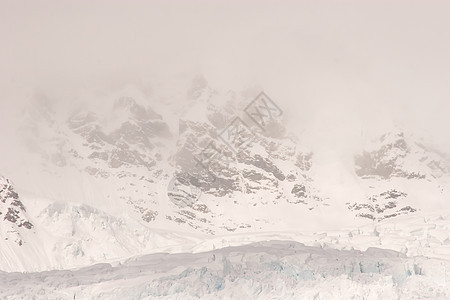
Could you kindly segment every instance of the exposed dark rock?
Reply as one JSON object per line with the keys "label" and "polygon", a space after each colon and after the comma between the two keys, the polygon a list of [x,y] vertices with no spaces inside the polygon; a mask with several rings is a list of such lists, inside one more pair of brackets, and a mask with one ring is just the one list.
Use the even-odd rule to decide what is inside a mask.
{"label": "exposed dark rock", "polygon": [[158,214],[158,212],[156,211],[148,210],[142,215],[142,219],[147,222],[150,222],[155,220]]}
{"label": "exposed dark rock", "polygon": [[[355,170],[357,175],[364,178],[369,177],[377,177],[383,179],[388,179],[394,177],[401,177],[411,179],[422,179],[426,178],[426,175],[419,172],[406,169],[404,165],[404,159],[411,155],[411,149],[404,137],[403,132],[395,135],[384,135],[380,140],[378,149],[373,151],[365,151],[361,154],[355,156]],[[431,157],[422,156],[419,160],[424,166],[428,166],[432,169],[440,170],[442,174],[443,167],[440,166],[440,163],[430,158]],[[431,151],[426,150],[422,144],[421,147],[423,151],[425,151],[424,155],[428,154],[431,155]]]}
{"label": "exposed dark rock", "polygon": [[306,187],[303,185],[299,184],[295,184],[291,191],[291,193],[295,195],[298,198],[305,198],[307,197],[306,192]]}
{"label": "exposed dark rock", "polygon": [[242,155],[238,156],[238,162],[249,164],[261,169],[271,174],[276,178],[281,181],[285,181],[285,176],[269,159],[265,158],[258,154],[257,154],[252,157],[247,155]]}
{"label": "exposed dark rock", "polygon": [[[401,192],[393,189],[381,193],[377,195],[374,195],[368,198],[369,203],[357,203],[351,204],[347,203],[350,210],[355,211],[364,211],[355,215],[359,217],[370,218],[370,219],[380,221],[384,219],[394,217],[403,214],[413,213],[417,210],[409,206],[405,206],[401,207],[403,205],[399,202],[405,201],[407,197],[407,193]],[[391,214],[384,214],[388,212]]]}
{"label": "exposed dark rock", "polygon": [[4,216],[0,220],[0,228],[5,226],[8,228],[6,237],[4,238],[7,240],[12,240],[21,246],[23,243],[20,228],[23,227],[28,230],[32,229],[34,226],[28,219],[26,214],[25,207],[21,201],[18,193],[15,191],[13,186],[8,179],[0,176],[0,215]]}

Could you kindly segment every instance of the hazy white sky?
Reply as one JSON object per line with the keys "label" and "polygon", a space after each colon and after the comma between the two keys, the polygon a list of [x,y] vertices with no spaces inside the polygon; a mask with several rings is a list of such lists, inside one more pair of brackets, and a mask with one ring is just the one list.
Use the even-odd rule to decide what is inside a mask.
{"label": "hazy white sky", "polygon": [[445,144],[448,139],[450,104],[450,1],[444,1],[224,1],[44,1],[0,0],[0,88],[2,105],[8,104],[10,91],[38,88],[69,95],[83,88],[116,86],[123,83],[201,73],[216,87],[228,89],[257,84],[264,88],[284,109],[288,120],[294,120],[300,129],[307,123],[326,136],[329,128],[362,126],[381,128],[394,122],[438,133]]}

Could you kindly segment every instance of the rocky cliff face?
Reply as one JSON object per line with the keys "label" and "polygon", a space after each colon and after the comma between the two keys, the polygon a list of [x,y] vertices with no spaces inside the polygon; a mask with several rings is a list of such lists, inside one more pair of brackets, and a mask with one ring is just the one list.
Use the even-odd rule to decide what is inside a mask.
{"label": "rocky cliff face", "polygon": [[[281,203],[287,203],[291,205],[301,205],[311,210],[324,205],[324,200],[319,196],[318,189],[310,175],[313,154],[305,149],[294,137],[288,135],[280,117],[281,111],[271,103],[257,102],[268,95],[251,93],[251,97],[244,94],[229,93],[225,95],[219,95],[205,86],[194,92],[198,104],[192,109],[206,114],[202,117],[196,118],[194,113],[186,112],[185,116],[181,116],[179,134],[174,160],[176,168],[174,178],[176,190],[169,188],[169,197],[176,206],[182,210],[178,216],[170,216],[171,220],[191,224],[196,216],[201,215],[205,224],[217,224],[217,206],[224,205],[244,204],[250,206],[263,206],[268,209]],[[240,228],[248,228],[255,225],[233,222],[223,227],[228,231],[234,231]],[[253,115],[251,106],[256,106],[259,110],[258,116]],[[271,220],[260,220],[267,222]]]}
{"label": "rocky cliff face", "polygon": [[2,236],[5,240],[10,240],[21,246],[23,243],[22,231],[27,230],[31,230],[35,226],[30,221],[25,208],[11,182],[6,178],[0,175],[0,217]]}
{"label": "rocky cliff face", "polygon": [[90,150],[86,158],[104,167],[116,169],[125,166],[141,166],[150,169],[155,166],[157,160],[161,160],[162,155],[156,144],[155,140],[159,138],[163,139],[167,139],[171,137],[171,133],[161,117],[150,109],[137,104],[133,98],[122,97],[117,99],[113,107],[111,119],[115,121],[122,115],[124,119],[114,128],[109,132],[103,128],[109,126],[107,121],[105,125],[94,112],[81,111],[71,116],[67,122],[68,128],[74,133],[84,139],[82,146]]}
{"label": "rocky cliff face", "polygon": [[408,139],[403,132],[386,133],[382,136],[372,145],[372,149],[355,156],[356,174],[363,178],[369,178],[388,179],[398,177],[411,179],[415,178],[418,179],[437,178],[449,173],[450,165],[448,157],[419,142]]}
{"label": "rocky cliff face", "polygon": [[[347,203],[349,209],[355,212],[357,216],[379,221],[383,219],[395,217],[400,215],[413,213],[417,211],[411,199],[418,196],[420,190],[428,192],[429,196],[435,198],[436,196],[444,198],[448,193],[446,188],[450,172],[450,161],[447,156],[420,142],[413,137],[398,131],[385,134],[368,146],[368,149],[355,156],[355,174],[360,177],[368,192],[367,199],[357,203]],[[424,193],[420,193],[422,198]]]}

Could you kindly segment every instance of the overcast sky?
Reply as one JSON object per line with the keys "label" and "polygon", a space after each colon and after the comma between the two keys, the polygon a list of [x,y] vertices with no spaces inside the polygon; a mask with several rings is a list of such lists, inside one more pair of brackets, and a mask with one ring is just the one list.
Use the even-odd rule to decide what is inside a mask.
{"label": "overcast sky", "polygon": [[334,135],[328,128],[378,128],[389,127],[394,123],[434,133],[443,145],[448,145],[450,122],[450,1],[232,1],[17,1],[0,0],[0,99],[3,109],[11,100],[11,93],[36,88],[61,94],[70,94],[86,88],[117,86],[127,82],[140,82],[157,78],[170,78],[202,73],[214,87],[225,89],[239,89],[251,85],[259,85],[283,107],[287,118],[299,128],[313,127],[326,138],[332,139]]}

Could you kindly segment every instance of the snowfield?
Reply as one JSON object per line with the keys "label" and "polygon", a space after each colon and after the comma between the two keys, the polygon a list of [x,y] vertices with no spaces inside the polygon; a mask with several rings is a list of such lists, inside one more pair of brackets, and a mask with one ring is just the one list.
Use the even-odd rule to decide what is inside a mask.
{"label": "snowfield", "polygon": [[[233,233],[215,236],[160,230],[125,232],[117,219],[111,219],[117,228],[106,223],[108,218],[90,211],[87,219],[90,223],[83,232],[79,229],[82,219],[62,222],[55,227],[54,234],[67,235],[64,224],[72,224],[77,229],[71,237],[64,240],[47,241],[47,257],[37,257],[32,251],[27,254],[28,260],[37,259],[41,265],[27,265],[46,271],[36,272],[0,272],[0,299],[254,299],[448,299],[450,295],[450,215],[433,214],[401,216],[357,227],[326,231],[318,231]],[[2,269],[20,268],[3,255]],[[150,254],[134,255],[126,248],[132,246]],[[105,252],[119,259],[101,259]],[[106,224],[102,230],[95,223]],[[53,214],[53,221],[58,223],[58,218]],[[78,265],[87,267],[72,268]]]}
{"label": "snowfield", "polygon": [[234,247],[229,247],[201,253],[181,253],[177,254],[159,253],[135,257],[122,262],[97,264],[92,266],[79,269],[30,273],[0,273],[0,298],[5,299],[187,299],[378,299],[448,299],[450,295],[450,262],[436,258],[408,257],[399,252],[377,248],[370,248],[365,251],[351,250],[338,250],[325,247],[313,247],[290,241],[267,241]]}

